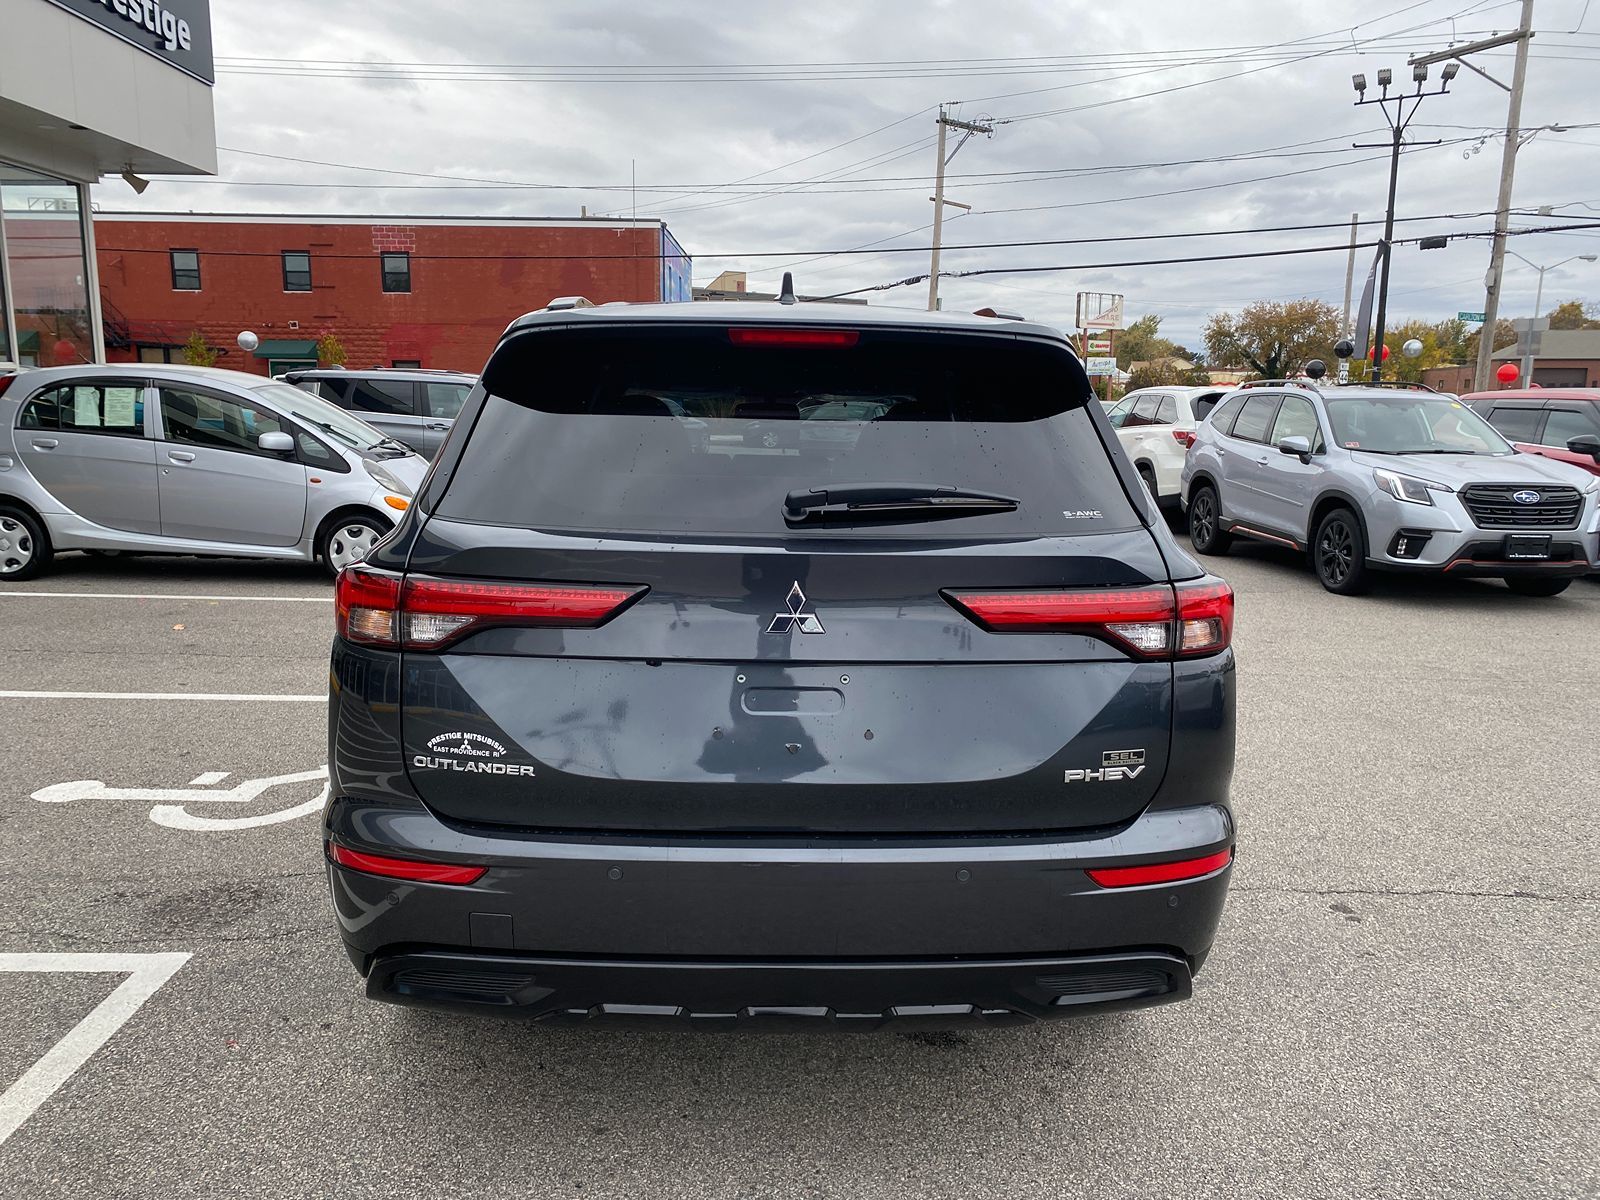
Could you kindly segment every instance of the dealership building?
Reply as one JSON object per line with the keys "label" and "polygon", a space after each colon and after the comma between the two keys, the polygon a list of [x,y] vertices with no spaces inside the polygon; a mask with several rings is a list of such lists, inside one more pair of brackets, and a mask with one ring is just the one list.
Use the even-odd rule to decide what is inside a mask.
{"label": "dealership building", "polygon": [[216,171],[211,30],[208,0],[0,0],[0,360],[44,366],[103,360],[106,354],[88,186],[103,177],[125,175],[138,186],[147,174],[210,175]]}
{"label": "dealership building", "polygon": [[[416,367],[477,372],[510,321],[561,296],[583,296],[593,302],[690,300],[691,261],[662,221],[624,218],[482,218],[120,213],[102,212],[95,216],[99,283],[104,303],[104,332],[109,361],[185,361],[185,347],[197,337],[220,366],[266,375],[307,366]],[[248,329],[260,340],[253,351],[240,350],[237,336]]]}

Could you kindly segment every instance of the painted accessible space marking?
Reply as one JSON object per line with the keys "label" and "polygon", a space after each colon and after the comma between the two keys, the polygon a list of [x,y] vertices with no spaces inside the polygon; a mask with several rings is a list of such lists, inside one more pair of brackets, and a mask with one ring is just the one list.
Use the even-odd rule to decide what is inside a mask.
{"label": "painted accessible space marking", "polygon": [[4,1092],[0,1092],[0,1146],[119,1030],[192,956],[187,953],[0,953],[0,972],[49,973],[116,973],[128,975],[120,984]]}
{"label": "painted accessible space marking", "polygon": [[327,703],[327,694],[245,694],[176,692],[168,693],[19,690],[0,690],[0,699],[111,700],[157,701],[248,702],[288,703]]}
{"label": "painted accessible space marking", "polygon": [[226,602],[272,602],[332,604],[333,596],[214,595],[210,594],[195,594],[76,592],[15,590],[11,591],[0,591],[0,597],[32,597],[62,599],[77,599],[81,598],[100,599],[168,600]]}

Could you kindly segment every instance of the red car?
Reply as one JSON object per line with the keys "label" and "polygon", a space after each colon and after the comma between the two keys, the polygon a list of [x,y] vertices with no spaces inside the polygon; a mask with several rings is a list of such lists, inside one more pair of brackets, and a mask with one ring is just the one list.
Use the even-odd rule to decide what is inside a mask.
{"label": "red car", "polygon": [[1568,388],[1535,388],[1472,393],[1459,397],[1520,450],[1561,461],[1600,475],[1600,389]]}

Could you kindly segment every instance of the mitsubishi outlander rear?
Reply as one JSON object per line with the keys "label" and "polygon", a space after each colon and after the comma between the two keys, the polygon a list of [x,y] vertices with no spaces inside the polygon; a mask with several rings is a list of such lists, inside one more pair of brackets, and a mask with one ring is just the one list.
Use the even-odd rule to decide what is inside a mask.
{"label": "mitsubishi outlander rear", "polygon": [[324,831],[333,903],[346,948],[375,1000],[566,1021],[655,1018],[697,1027],[831,1022],[841,1027],[1015,1022],[1184,999],[1211,946],[1224,901],[1236,839],[1228,798],[1234,743],[1233,593],[1177,547],[1118,444],[1070,346],[1054,329],[1005,319],[774,304],[570,307],[523,316],[503,336],[416,501],[392,536],[339,579],[331,679],[331,794]]}

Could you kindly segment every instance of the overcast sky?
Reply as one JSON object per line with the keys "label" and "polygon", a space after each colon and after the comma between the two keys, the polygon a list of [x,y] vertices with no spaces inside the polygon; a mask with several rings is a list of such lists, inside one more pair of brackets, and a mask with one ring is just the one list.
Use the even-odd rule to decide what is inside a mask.
{"label": "overcast sky", "polygon": [[[1068,327],[1079,289],[1126,293],[1128,318],[1157,312],[1165,335],[1195,346],[1207,314],[1260,299],[1344,298],[1345,253],[1180,265],[1096,267],[1091,264],[1345,244],[1351,212],[1382,218],[1388,152],[1350,146],[1389,137],[1379,106],[1354,107],[1350,74],[1390,66],[1407,81],[1406,57],[1515,28],[1519,6],[1514,2],[1361,0],[1344,7],[1299,0],[1124,0],[1123,4],[822,0],[645,6],[633,1],[278,0],[271,6],[212,0],[218,70],[215,96],[222,181],[158,181],[141,199],[116,180],[95,190],[103,209],[462,215],[615,213],[664,218],[695,261],[696,283],[737,268],[768,289],[791,263],[801,291],[825,295],[927,272],[936,107],[946,101],[961,119],[994,118],[994,136],[972,138],[951,161],[947,195],[974,208],[946,223],[946,245],[1057,240],[1061,245],[945,251],[945,271],[1068,265],[1074,270],[943,281],[946,308],[998,305]],[[1600,3],[1539,0],[1523,125],[1595,125],[1539,134],[1521,153],[1514,204],[1600,221]],[[1402,159],[1397,210],[1401,218],[1493,210],[1506,114],[1506,93],[1464,69],[1448,95],[1425,100],[1408,136],[1448,141]],[[1399,319],[1481,309],[1487,242],[1396,250],[1391,309]],[[1512,247],[1539,264],[1600,250],[1600,230],[1518,237]],[[1573,263],[1547,275],[1544,307],[1574,296],[1600,297],[1600,264]],[[1094,244],[1085,239],[1324,223],[1343,228]],[[1532,311],[1536,273],[1511,259],[1502,316]],[[1403,234],[1488,230],[1490,216],[1402,224]],[[872,303],[924,307],[926,283],[871,294]],[[562,186],[560,190],[473,186],[426,175]],[[1510,49],[1472,60],[1509,82]],[[862,246],[879,253],[818,257],[821,252]]]}

